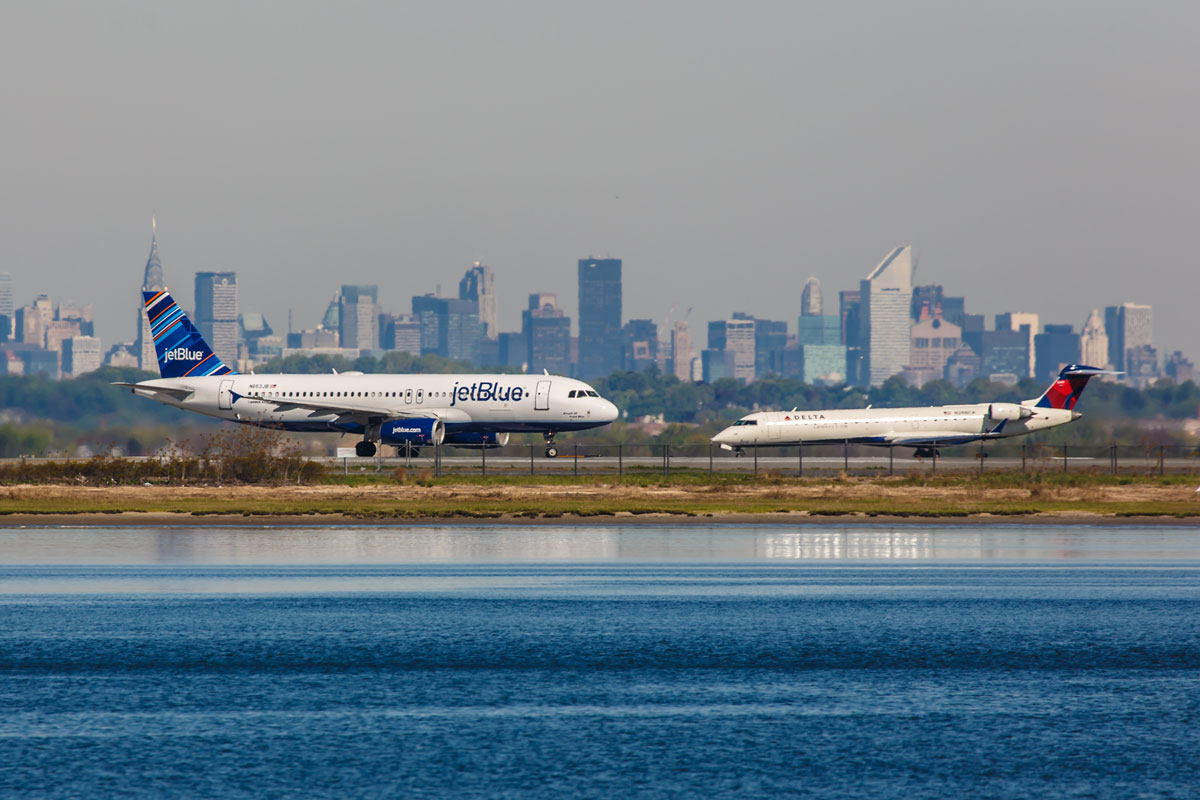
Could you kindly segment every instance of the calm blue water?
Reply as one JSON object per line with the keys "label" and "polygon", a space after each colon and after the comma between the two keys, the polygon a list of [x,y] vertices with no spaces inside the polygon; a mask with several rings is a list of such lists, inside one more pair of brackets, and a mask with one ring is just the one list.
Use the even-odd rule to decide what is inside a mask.
{"label": "calm blue water", "polygon": [[484,528],[0,531],[0,683],[0,797],[186,796],[191,797],[722,797],[791,794],[815,797],[1193,797],[1200,793],[1200,535],[1189,529],[950,529]]}

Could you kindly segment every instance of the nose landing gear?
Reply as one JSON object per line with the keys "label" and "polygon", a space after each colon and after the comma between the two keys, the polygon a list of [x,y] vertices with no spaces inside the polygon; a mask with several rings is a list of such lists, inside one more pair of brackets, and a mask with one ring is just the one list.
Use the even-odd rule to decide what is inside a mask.
{"label": "nose landing gear", "polygon": [[545,454],[546,458],[554,458],[558,456],[558,451],[554,441],[555,434],[552,430],[543,434],[546,447]]}

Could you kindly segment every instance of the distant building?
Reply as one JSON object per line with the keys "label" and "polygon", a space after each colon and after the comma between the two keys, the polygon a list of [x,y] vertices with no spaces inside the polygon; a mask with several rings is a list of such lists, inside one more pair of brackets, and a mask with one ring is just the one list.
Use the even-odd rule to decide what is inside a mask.
{"label": "distant building", "polygon": [[983,337],[985,330],[985,317],[981,314],[963,314],[959,323],[962,341],[966,344],[978,355],[982,353],[983,345]]}
{"label": "distant building", "polygon": [[1109,350],[1108,338],[1105,329],[1104,318],[1099,309],[1093,309],[1084,323],[1081,334],[1081,359],[1083,364],[1103,368],[1108,364]]}
{"label": "distant building", "polygon": [[497,338],[498,352],[497,362],[499,366],[521,369],[528,368],[528,340],[524,332],[501,332]]}
{"label": "distant building", "polygon": [[684,320],[677,320],[673,325],[671,336],[671,347],[672,357],[671,370],[678,380],[682,382],[689,382],[692,377],[692,371],[693,351],[688,322]]}
{"label": "distant building", "polygon": [[702,350],[701,357],[701,368],[702,380],[706,383],[711,383],[721,379],[736,379],[735,352],[724,349],[710,349]]}
{"label": "distant building", "polygon": [[793,375],[806,384],[832,386],[845,383],[846,348],[839,344],[800,344],[795,349],[800,362],[794,370],[789,368],[785,374]]}
{"label": "distant building", "polygon": [[195,276],[195,325],[216,355],[227,364],[236,365],[238,356],[238,305],[236,272],[197,272]]}
{"label": "distant building", "polygon": [[104,360],[104,365],[119,368],[139,368],[138,355],[133,351],[134,345],[127,343],[119,343],[112,346],[105,355]]}
{"label": "distant building", "polygon": [[340,345],[340,338],[337,330],[328,330],[322,327],[314,329],[287,333],[286,349],[296,351],[326,351],[338,349]]}
{"label": "distant building", "polygon": [[913,286],[910,314],[912,320],[916,322],[935,317],[942,317],[942,309],[943,287],[938,285]]}
{"label": "distant building", "polygon": [[910,330],[911,353],[908,365],[918,370],[926,370],[936,378],[942,377],[946,363],[962,346],[961,328],[938,317],[932,317],[913,324]]}
{"label": "distant building", "polygon": [[1117,306],[1110,306],[1105,309],[1105,327],[1109,342],[1109,356],[1112,367],[1117,370],[1127,372],[1125,378],[1128,382],[1130,371],[1126,363],[1127,354],[1130,350],[1153,344],[1153,315],[1151,306],[1127,302]]}
{"label": "distant building", "polygon": [[[733,360],[732,374],[723,377],[733,377],[748,383],[753,381],[755,376],[755,321],[751,319],[735,319],[710,322],[708,328],[708,350],[718,350],[731,352]],[[723,366],[717,365],[714,369],[723,370]]]}
{"label": "distant building", "polygon": [[383,334],[380,344],[383,349],[407,353],[420,356],[421,352],[421,327],[418,318],[413,315],[389,315],[383,325]]}
{"label": "distant building", "polygon": [[350,285],[346,284],[341,286],[337,319],[341,347],[368,351],[378,349],[378,318],[380,311],[377,285]]}
{"label": "distant building", "polygon": [[1177,384],[1181,384],[1190,381],[1195,381],[1196,374],[1194,363],[1184,357],[1181,351],[1175,351],[1168,359],[1165,365],[1164,374]]}
{"label": "distant building", "polygon": [[13,286],[13,277],[11,273],[0,272],[0,315],[6,319],[8,324],[7,329],[0,325],[0,335],[4,335],[2,341],[11,337],[12,333],[11,327],[15,312]]}
{"label": "distant building", "polygon": [[1153,384],[1160,376],[1158,350],[1150,345],[1142,345],[1137,347],[1127,348],[1125,352],[1125,380],[1128,384],[1137,388],[1145,388]]}
{"label": "distant building", "polygon": [[412,310],[420,325],[421,354],[435,354],[445,358],[475,362],[477,355],[477,348],[482,330],[479,323],[477,304],[472,301],[436,297],[431,294],[412,297]]}
{"label": "distant building", "polygon": [[658,333],[656,324],[651,320],[630,320],[622,329],[622,370],[634,372],[646,371],[658,364]]}
{"label": "distant building", "polygon": [[858,376],[871,386],[879,386],[889,377],[901,372],[908,362],[910,354],[910,316],[912,293],[912,280],[915,269],[911,246],[895,248],[860,284],[860,340],[863,346],[864,374]]}
{"label": "distant building", "polygon": [[964,343],[947,361],[944,370],[944,378],[956,387],[963,388],[973,380],[982,376],[982,365],[980,357],[972,350],[970,346]]}
{"label": "distant building", "polygon": [[1024,330],[983,331],[981,356],[983,374],[988,375],[997,374],[1027,377],[1026,372],[1029,359],[1029,338]]}
{"label": "distant building", "polygon": [[497,302],[494,284],[494,276],[491,268],[477,261],[467,272],[459,284],[459,299],[474,301],[478,306],[477,313],[483,330],[482,335],[488,338],[495,338],[499,335]]}
{"label": "distant building", "polygon": [[[139,296],[137,308],[138,319],[137,334],[133,347],[138,357],[140,370],[159,373],[159,365],[142,297]],[[160,257],[158,251],[156,237],[156,220],[152,217],[152,237],[149,256],[145,266],[142,291],[162,291],[166,289]]]}
{"label": "distant building", "polygon": [[621,368],[622,354],[621,330],[622,326],[622,259],[597,259],[589,257],[578,261],[579,301],[579,333],[578,376],[584,379],[603,377]]}
{"label": "distant building", "polygon": [[822,296],[820,282],[814,277],[810,277],[806,282],[801,294],[801,309],[800,313],[802,317],[819,316],[823,315],[823,309]]}
{"label": "distant building", "polygon": [[841,317],[834,315],[826,316],[818,315],[801,315],[797,321],[797,345],[842,345]]}
{"label": "distant building", "polygon": [[1035,376],[1035,337],[1040,331],[1039,317],[1036,313],[1016,312],[996,314],[995,321],[995,331],[1020,331],[1026,335],[1027,341],[1028,364],[1025,370],[1015,372],[1021,378]]}
{"label": "distant building", "polygon": [[79,335],[66,339],[62,342],[62,372],[64,376],[75,377],[99,369],[102,364],[102,355],[100,338],[92,336]]}
{"label": "distant building", "polygon": [[1038,380],[1046,382],[1054,380],[1065,366],[1079,363],[1081,354],[1080,345],[1080,336],[1073,332],[1073,325],[1046,324],[1043,332],[1035,336],[1036,365],[1035,376]]}
{"label": "distant building", "polygon": [[85,335],[78,320],[52,320],[48,325],[45,336],[45,348],[62,353],[62,345],[64,341],[73,337]]}
{"label": "distant building", "polygon": [[783,321],[757,319],[749,315],[740,315],[755,322],[755,379],[769,375],[780,375],[784,374],[783,352],[788,342],[787,323]]}
{"label": "distant building", "polygon": [[557,296],[552,293],[535,293],[529,295],[528,308],[522,312],[522,332],[525,342],[525,351],[523,361],[530,373],[540,373],[545,370],[554,375],[570,375],[570,319],[557,304]]}

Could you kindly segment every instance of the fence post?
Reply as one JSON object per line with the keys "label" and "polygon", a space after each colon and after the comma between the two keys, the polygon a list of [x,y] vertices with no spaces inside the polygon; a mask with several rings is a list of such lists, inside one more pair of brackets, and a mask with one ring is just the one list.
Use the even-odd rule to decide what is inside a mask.
{"label": "fence post", "polygon": [[533,476],[535,467],[534,466],[534,450],[535,446],[532,442],[530,445],[530,475]]}
{"label": "fence post", "polygon": [[481,445],[481,476],[486,476],[486,445]]}
{"label": "fence post", "polygon": [[1063,471],[1065,475],[1068,470],[1068,445],[1064,443],[1063,448]]}
{"label": "fence post", "polygon": [[1110,459],[1111,473],[1115,475],[1118,473],[1117,446],[1115,442],[1110,445]]}
{"label": "fence post", "polygon": [[931,473],[936,474],[938,455],[937,443],[935,438],[933,442],[932,453],[932,466]]}
{"label": "fence post", "polygon": [[664,477],[669,479],[670,473],[670,448],[669,444],[664,444]]}
{"label": "fence post", "polygon": [[434,461],[434,475],[437,479],[441,477],[441,444],[435,444]]}
{"label": "fence post", "polygon": [[713,473],[713,446],[711,441],[708,446],[709,476],[711,477]]}
{"label": "fence post", "polygon": [[623,476],[623,444],[618,443],[618,472],[619,476]]}
{"label": "fence post", "polygon": [[844,439],[844,472],[848,473],[849,468],[848,459],[848,439]]}
{"label": "fence post", "polygon": [[803,446],[802,442],[798,444],[798,477],[803,477]]}
{"label": "fence post", "polygon": [[579,447],[578,443],[574,443],[573,458],[573,470],[576,477],[578,476],[578,455]]}
{"label": "fence post", "polygon": [[757,477],[758,471],[758,446],[754,444],[753,448],[754,456],[754,477]]}
{"label": "fence post", "polygon": [[983,441],[981,438],[977,455],[979,462],[979,476],[982,477],[984,470],[984,460],[986,456]]}
{"label": "fence post", "polygon": [[1021,449],[1022,469],[1022,473],[1025,473],[1027,470],[1027,461],[1028,441],[1022,441]]}
{"label": "fence post", "polygon": [[1160,477],[1164,475],[1165,464],[1164,453],[1164,445],[1160,443],[1159,452],[1159,475]]}
{"label": "fence post", "polygon": [[894,446],[889,446],[889,476],[894,475]]}

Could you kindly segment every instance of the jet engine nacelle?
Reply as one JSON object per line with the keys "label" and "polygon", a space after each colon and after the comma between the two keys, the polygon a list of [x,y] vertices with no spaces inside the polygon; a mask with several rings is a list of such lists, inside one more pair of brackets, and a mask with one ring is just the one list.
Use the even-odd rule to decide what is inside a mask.
{"label": "jet engine nacelle", "polygon": [[444,444],[478,447],[489,449],[498,448],[507,445],[510,434],[506,432],[498,433],[461,432],[449,434],[445,438]]}
{"label": "jet engine nacelle", "polygon": [[442,420],[434,418],[404,418],[383,422],[380,427],[380,441],[385,444],[394,445],[403,445],[407,443],[415,446],[436,445],[441,444],[445,438],[445,426]]}
{"label": "jet engine nacelle", "polygon": [[1003,420],[1012,421],[1018,421],[1031,418],[1033,415],[1033,411],[1023,406],[1012,403],[994,403],[989,405],[988,416],[991,420],[999,421]]}

